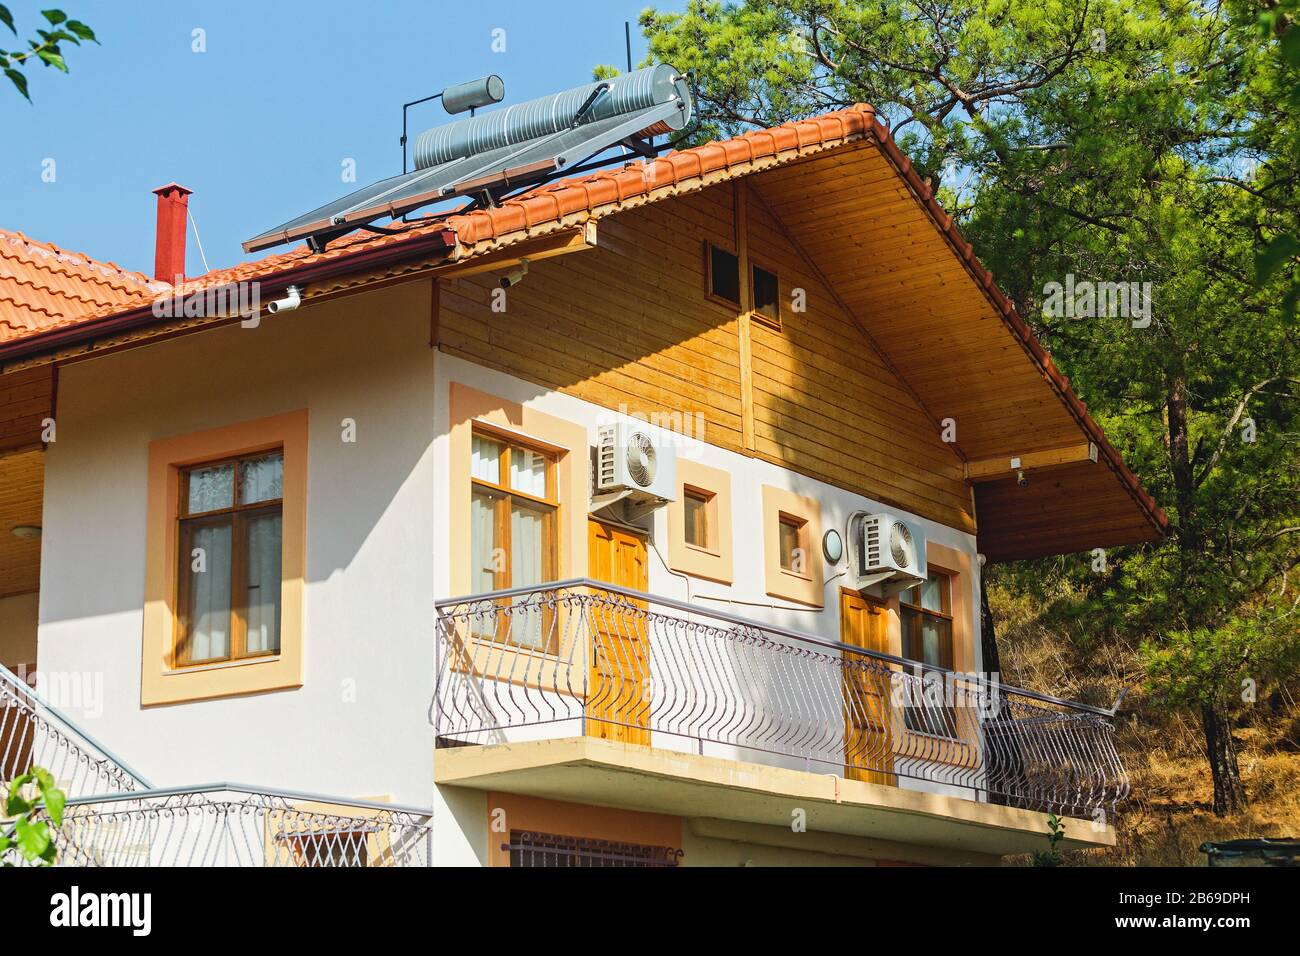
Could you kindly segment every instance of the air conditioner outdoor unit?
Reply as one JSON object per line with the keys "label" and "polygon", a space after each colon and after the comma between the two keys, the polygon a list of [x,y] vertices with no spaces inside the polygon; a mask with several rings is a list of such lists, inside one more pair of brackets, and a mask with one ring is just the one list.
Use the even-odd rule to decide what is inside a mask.
{"label": "air conditioner outdoor unit", "polygon": [[593,509],[602,508],[619,501],[642,510],[676,500],[676,448],[654,438],[649,429],[635,421],[620,421],[599,427],[594,469]]}
{"label": "air conditioner outdoor unit", "polygon": [[926,564],[923,554],[924,543],[905,522],[892,515],[881,513],[862,517],[859,523],[857,574],[857,587],[859,591],[880,583],[882,596],[891,596],[926,580]]}

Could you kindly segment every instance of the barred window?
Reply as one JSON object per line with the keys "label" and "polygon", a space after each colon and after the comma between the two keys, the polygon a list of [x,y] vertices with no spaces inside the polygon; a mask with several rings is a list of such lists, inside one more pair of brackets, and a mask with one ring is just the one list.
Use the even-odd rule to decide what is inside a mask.
{"label": "barred window", "polygon": [[525,831],[511,830],[509,843],[503,845],[503,849],[510,853],[510,867],[677,867],[684,853],[681,849]]}

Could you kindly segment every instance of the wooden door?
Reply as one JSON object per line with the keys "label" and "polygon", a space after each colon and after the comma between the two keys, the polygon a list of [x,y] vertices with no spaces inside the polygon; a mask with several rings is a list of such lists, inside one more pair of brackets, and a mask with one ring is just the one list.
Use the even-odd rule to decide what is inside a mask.
{"label": "wooden door", "polygon": [[[645,603],[598,593],[602,599],[591,606],[589,624],[591,647],[586,715],[587,735],[628,743],[650,745],[649,718],[650,714],[649,661],[646,621],[635,609],[645,610]],[[648,587],[647,543],[643,535],[591,519],[589,523],[589,577],[644,593]]]}
{"label": "wooden door", "polygon": [[[884,662],[847,654],[842,681],[845,718],[845,776],[849,779],[892,785],[897,784],[893,772],[892,712],[889,673]],[[885,606],[865,598],[857,592],[846,590],[841,592],[841,642],[881,653],[888,653],[888,614]]]}

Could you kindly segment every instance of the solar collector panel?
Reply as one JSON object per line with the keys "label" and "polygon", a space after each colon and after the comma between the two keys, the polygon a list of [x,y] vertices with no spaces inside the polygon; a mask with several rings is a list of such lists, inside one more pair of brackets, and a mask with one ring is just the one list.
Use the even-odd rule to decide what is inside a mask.
{"label": "solar collector panel", "polygon": [[618,143],[686,127],[691,114],[691,97],[683,79],[670,67],[661,65],[630,73],[604,84],[594,83],[483,116],[466,119],[422,133],[416,143],[417,170],[378,181],[269,230],[243,243],[246,253],[307,237],[318,237],[318,243],[387,216],[396,218],[419,207],[458,195],[475,194],[494,202],[497,191],[540,182],[558,171],[569,170]]}

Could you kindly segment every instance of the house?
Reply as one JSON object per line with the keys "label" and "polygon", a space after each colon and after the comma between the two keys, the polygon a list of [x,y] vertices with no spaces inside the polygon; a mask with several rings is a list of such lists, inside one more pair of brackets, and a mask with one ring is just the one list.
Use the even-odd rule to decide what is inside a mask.
{"label": "house", "polygon": [[[1048,810],[1066,815],[1066,847],[1112,845],[1111,812],[1128,791],[1105,702],[1084,705],[1002,685],[985,665],[979,608],[982,565],[1157,539],[1166,520],[867,105],[725,140],[553,179],[491,202],[342,235],[185,280],[185,188],[161,187],[156,275],[143,276],[12,233],[0,232],[0,662],[6,666],[0,776],[45,759],[74,797],[62,849],[72,862],[420,863],[486,865],[980,864],[1043,846]],[[203,857],[198,809],[255,808],[253,855]],[[164,845],[147,824],[165,811],[194,825]],[[34,669],[38,695],[17,680]]]}

